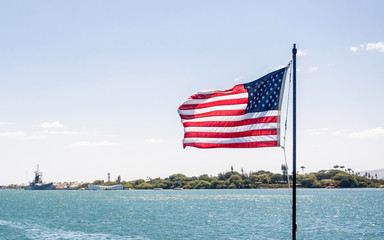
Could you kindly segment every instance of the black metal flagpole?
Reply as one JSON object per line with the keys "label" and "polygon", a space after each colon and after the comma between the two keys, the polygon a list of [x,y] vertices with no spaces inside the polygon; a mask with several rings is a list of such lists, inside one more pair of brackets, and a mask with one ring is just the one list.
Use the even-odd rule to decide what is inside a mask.
{"label": "black metal flagpole", "polygon": [[296,56],[297,52],[296,45],[295,43],[293,46],[292,52],[293,64],[293,180],[293,189],[292,210],[292,239],[295,240],[296,238],[297,223],[296,220]]}

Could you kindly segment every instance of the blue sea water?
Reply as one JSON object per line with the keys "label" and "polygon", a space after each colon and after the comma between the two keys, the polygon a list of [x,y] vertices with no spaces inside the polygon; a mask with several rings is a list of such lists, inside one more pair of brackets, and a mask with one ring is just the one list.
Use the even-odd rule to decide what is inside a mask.
{"label": "blue sea water", "polygon": [[[36,191],[8,190],[0,191],[0,239],[138,239],[291,239],[291,209],[289,191],[285,189],[256,189],[252,190],[185,190],[181,191],[167,190],[160,191],[148,190],[116,191]],[[296,239],[384,239],[384,189],[297,189],[297,218],[299,226]]]}

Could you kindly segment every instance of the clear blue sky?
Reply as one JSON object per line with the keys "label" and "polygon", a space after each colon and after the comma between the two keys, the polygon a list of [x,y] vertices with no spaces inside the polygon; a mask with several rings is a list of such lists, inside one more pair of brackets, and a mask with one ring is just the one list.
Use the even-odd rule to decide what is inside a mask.
{"label": "clear blue sky", "polygon": [[[205,150],[182,147],[183,130],[177,111],[178,106],[194,92],[205,89],[227,89],[237,84],[254,80],[290,61],[292,45],[296,43],[299,51],[298,62],[298,166],[306,165],[306,172],[329,169],[336,164],[357,170],[383,169],[384,113],[381,109],[383,105],[384,75],[383,71],[384,55],[383,1],[165,1],[1,1],[0,6],[0,113],[0,147],[1,167],[0,184],[26,183],[32,179],[36,164],[40,164],[45,181],[92,181],[96,179],[106,179],[107,173],[114,179],[119,175],[125,180],[152,177],[166,177],[174,173],[183,173],[189,176],[197,176],[206,173],[214,175],[230,169],[252,171],[261,169],[278,172],[284,160],[281,148],[251,149],[219,149]],[[288,148],[289,166],[292,157]]]}

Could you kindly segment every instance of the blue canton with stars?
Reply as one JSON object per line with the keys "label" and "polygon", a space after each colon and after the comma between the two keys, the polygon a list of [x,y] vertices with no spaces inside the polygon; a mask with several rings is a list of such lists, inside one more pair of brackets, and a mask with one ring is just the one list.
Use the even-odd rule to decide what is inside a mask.
{"label": "blue canton with stars", "polygon": [[245,113],[254,112],[259,112],[273,110],[278,110],[279,106],[280,94],[284,91],[282,91],[286,68],[283,68],[276,71],[270,73],[256,80],[246,84],[244,84],[244,88],[248,90],[248,103],[246,108]]}

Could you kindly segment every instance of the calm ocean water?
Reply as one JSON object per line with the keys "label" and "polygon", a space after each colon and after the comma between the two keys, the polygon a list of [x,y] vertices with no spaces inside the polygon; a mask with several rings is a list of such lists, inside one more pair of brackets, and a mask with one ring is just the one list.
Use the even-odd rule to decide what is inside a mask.
{"label": "calm ocean water", "polygon": [[[254,190],[190,190],[176,191],[170,190],[156,191],[152,190],[114,191],[36,191],[10,190],[0,191],[0,239],[168,239],[291,239],[291,212],[289,190],[256,189]],[[384,189],[298,189],[297,217],[299,226],[297,239],[384,239]]]}

